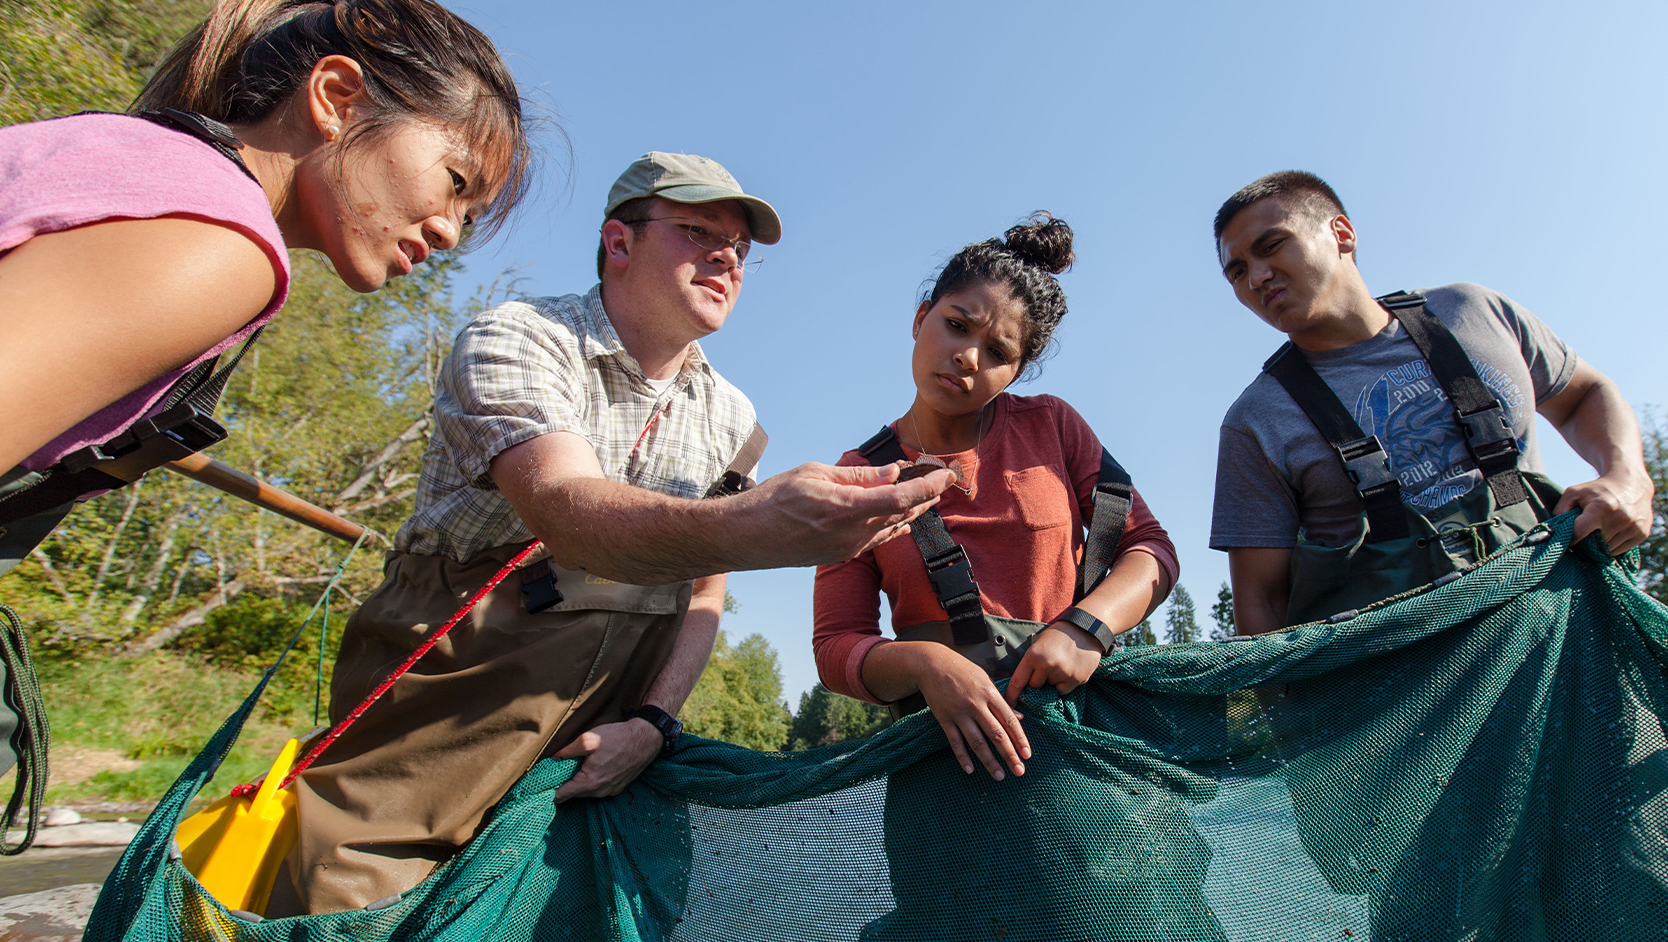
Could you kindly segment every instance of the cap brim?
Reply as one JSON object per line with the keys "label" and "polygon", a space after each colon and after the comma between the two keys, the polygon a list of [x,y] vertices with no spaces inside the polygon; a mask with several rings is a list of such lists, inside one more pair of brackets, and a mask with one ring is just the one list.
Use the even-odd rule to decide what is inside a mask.
{"label": "cap brim", "polygon": [[748,218],[749,229],[752,241],[767,245],[774,245],[781,239],[782,229],[778,214],[770,204],[763,200],[722,187],[707,185],[683,185],[657,190],[651,195],[686,204],[694,204],[733,200],[742,204]]}

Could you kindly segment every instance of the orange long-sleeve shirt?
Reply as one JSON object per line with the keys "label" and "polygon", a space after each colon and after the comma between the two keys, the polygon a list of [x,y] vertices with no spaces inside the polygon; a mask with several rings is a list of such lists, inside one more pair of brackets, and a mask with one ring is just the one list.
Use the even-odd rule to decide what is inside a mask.
{"label": "orange long-sleeve shirt", "polygon": [[[1072,603],[1086,524],[1092,513],[1092,493],[1098,478],[1102,445],[1086,422],[1069,404],[1054,396],[1019,397],[1004,393],[995,398],[993,424],[977,449],[946,457],[973,483],[972,494],[948,488],[937,507],[953,539],[967,551],[986,614],[1048,623]],[[862,682],[862,664],[870,649],[888,640],[881,634],[879,598],[883,592],[891,604],[893,629],[945,619],[912,536],[902,535],[846,563],[818,568],[815,583],[813,648],[822,683],[837,693],[879,703]],[[1152,554],[1174,583],[1180,571],[1171,540],[1137,492],[1115,559],[1132,550]],[[840,465],[866,464],[854,449],[841,456]],[[906,448],[905,454],[913,460],[919,454]]]}

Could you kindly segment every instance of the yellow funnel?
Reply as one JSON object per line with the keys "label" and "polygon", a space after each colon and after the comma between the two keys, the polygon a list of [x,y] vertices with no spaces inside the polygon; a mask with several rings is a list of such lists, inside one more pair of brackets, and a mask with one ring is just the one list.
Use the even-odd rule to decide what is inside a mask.
{"label": "yellow funnel", "polygon": [[297,830],[295,793],[277,788],[294,763],[301,742],[292,738],[283,748],[253,798],[228,795],[180,823],[177,834],[185,865],[214,897],[228,909],[264,913],[279,866],[295,839]]}

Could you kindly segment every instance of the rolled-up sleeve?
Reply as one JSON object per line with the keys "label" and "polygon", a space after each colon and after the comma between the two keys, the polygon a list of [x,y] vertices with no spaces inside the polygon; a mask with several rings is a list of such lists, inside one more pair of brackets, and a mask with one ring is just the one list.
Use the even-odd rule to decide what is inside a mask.
{"label": "rolled-up sleeve", "polygon": [[881,573],[872,550],[844,563],[818,567],[815,578],[813,652],[821,682],[833,692],[873,703],[882,703],[867,688],[862,679],[862,663],[873,648],[886,642],[880,630]]}
{"label": "rolled-up sleeve", "polygon": [[493,488],[488,472],[492,460],[505,449],[545,434],[565,430],[585,435],[581,414],[586,405],[580,350],[563,344],[551,331],[539,329],[537,309],[519,302],[509,302],[475,319],[461,332],[438,377],[435,404],[435,429],[462,473],[478,488]]}

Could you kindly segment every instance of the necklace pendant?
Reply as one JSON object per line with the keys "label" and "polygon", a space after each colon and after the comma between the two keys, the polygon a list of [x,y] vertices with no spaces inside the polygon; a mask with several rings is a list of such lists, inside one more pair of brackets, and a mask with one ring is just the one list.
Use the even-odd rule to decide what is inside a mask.
{"label": "necklace pendant", "polygon": [[946,463],[941,459],[933,455],[923,453],[912,463],[917,466],[926,466],[936,468],[947,468]]}
{"label": "necklace pendant", "polygon": [[957,475],[951,486],[971,498],[973,486],[960,460],[947,467]]}

